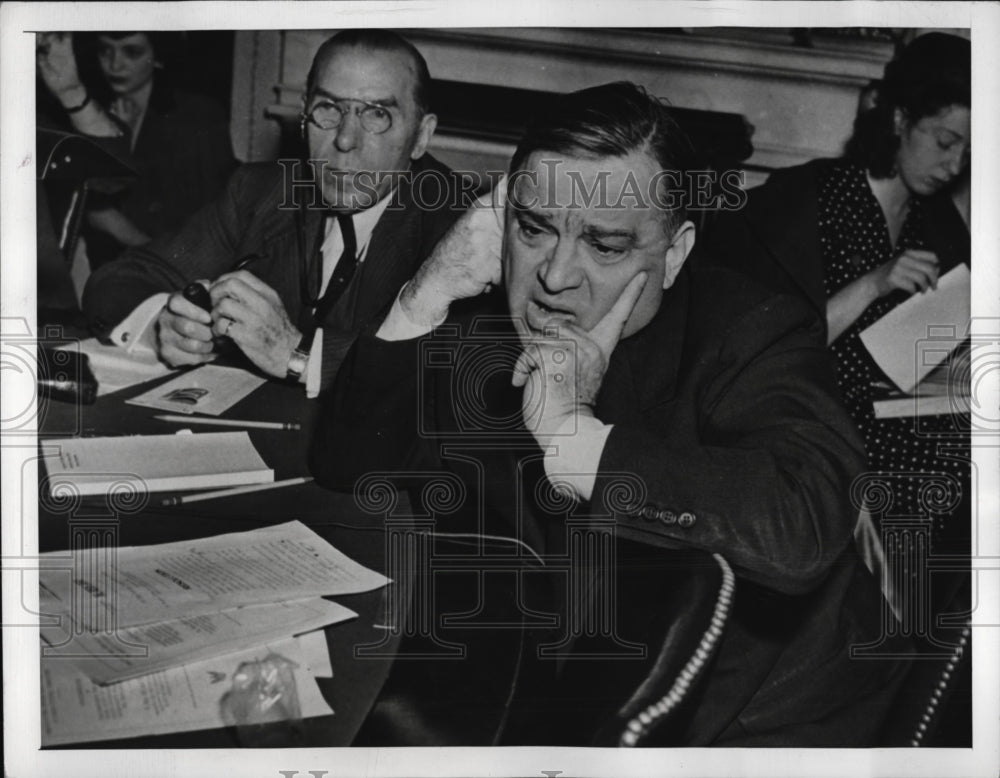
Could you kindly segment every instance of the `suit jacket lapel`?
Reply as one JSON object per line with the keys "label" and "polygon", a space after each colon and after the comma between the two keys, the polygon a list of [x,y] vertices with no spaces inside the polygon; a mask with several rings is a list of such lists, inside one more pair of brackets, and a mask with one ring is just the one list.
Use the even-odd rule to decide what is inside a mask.
{"label": "suit jacket lapel", "polygon": [[[321,262],[319,251],[321,243],[320,228],[328,212],[324,209],[315,207],[305,207],[294,212],[285,210],[278,211],[282,217],[266,234],[264,250],[275,280],[280,279],[280,285],[272,284],[285,302],[287,314],[301,328],[305,326],[306,307],[301,290],[315,271],[315,262]],[[252,264],[249,269],[252,273],[256,269]]]}
{"label": "suit jacket lapel", "polygon": [[398,289],[413,275],[415,257],[420,235],[419,214],[414,211],[415,206],[401,198],[401,207],[389,206],[379,220],[371,237],[365,257],[358,270],[359,292],[357,310],[359,315],[369,316],[378,312]]}
{"label": "suit jacket lapel", "polygon": [[[325,219],[331,212],[323,207],[303,208],[304,216],[301,229],[303,233],[300,237],[303,242],[305,264],[301,257],[296,257],[295,264],[300,275],[303,271],[315,274],[315,263],[321,263],[322,259],[319,253],[325,236],[325,231],[321,231],[321,224],[325,224]],[[310,286],[310,292],[315,295],[318,291]]]}

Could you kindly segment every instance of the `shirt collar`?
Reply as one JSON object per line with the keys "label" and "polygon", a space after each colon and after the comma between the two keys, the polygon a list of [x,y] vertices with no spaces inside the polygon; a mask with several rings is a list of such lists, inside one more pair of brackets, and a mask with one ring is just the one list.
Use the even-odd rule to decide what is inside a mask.
{"label": "shirt collar", "polygon": [[[356,212],[351,215],[354,226],[357,243],[358,254],[359,258],[364,256],[374,230],[379,220],[385,211],[392,198],[394,189],[390,191],[371,208]],[[328,219],[327,222],[323,250],[325,254],[336,219]]]}
{"label": "shirt collar", "polygon": [[131,129],[130,148],[133,152],[148,108],[153,88],[153,82],[151,78],[146,84],[131,93],[117,96],[112,104],[118,101],[129,100],[135,105],[135,112],[129,123]]}

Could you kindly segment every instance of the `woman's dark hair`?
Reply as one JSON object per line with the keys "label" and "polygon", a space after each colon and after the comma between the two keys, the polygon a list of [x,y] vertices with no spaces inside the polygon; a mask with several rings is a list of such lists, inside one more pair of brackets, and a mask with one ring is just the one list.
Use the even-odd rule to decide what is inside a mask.
{"label": "woman's dark hair", "polygon": [[[550,102],[545,110],[531,121],[511,160],[509,170],[511,174],[522,169],[529,156],[538,150],[566,156],[589,159],[622,157],[634,152],[644,151],[656,160],[661,170],[675,172],[674,186],[682,183],[689,169],[693,153],[690,141],[669,114],[663,103],[637,84],[622,81],[589,88],[557,97]],[[676,207],[666,212],[666,229],[671,232],[687,218],[682,197]]]}
{"label": "woman's dark hair", "polygon": [[857,115],[852,136],[845,146],[845,156],[863,166],[874,178],[885,178],[893,175],[900,140],[895,128],[895,110],[900,110],[908,123],[912,123],[954,105],[971,107],[971,48],[969,40],[945,33],[928,33],[915,39],[886,65],[883,78],[877,88],[874,107]]}

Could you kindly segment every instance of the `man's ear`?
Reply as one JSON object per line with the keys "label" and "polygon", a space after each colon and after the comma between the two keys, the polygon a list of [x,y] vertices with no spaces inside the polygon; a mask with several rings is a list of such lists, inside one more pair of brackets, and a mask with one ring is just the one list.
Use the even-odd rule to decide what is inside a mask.
{"label": "man's ear", "polygon": [[413,147],[410,153],[410,158],[414,160],[419,158],[424,154],[429,143],[436,129],[437,123],[437,118],[435,114],[429,113],[423,116],[418,129]]}
{"label": "man's ear", "polygon": [[664,260],[665,264],[665,272],[663,282],[663,289],[668,289],[673,283],[694,246],[696,232],[694,224],[690,221],[685,221],[675,232],[672,243],[667,249]]}

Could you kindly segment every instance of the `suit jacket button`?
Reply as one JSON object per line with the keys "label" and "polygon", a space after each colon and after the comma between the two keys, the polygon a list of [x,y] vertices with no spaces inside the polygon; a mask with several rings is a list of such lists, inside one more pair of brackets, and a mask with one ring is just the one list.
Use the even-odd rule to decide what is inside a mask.
{"label": "suit jacket button", "polygon": [[677,521],[677,517],[675,513],[671,511],[667,510],[663,510],[658,512],[658,519],[667,525],[674,525]]}
{"label": "suit jacket button", "polygon": [[679,526],[685,528],[689,528],[695,523],[696,519],[695,515],[689,512],[684,512],[679,515],[678,522]]}
{"label": "suit jacket button", "polygon": [[639,511],[639,515],[646,520],[652,520],[656,518],[657,512],[656,508],[650,505],[646,505]]}

